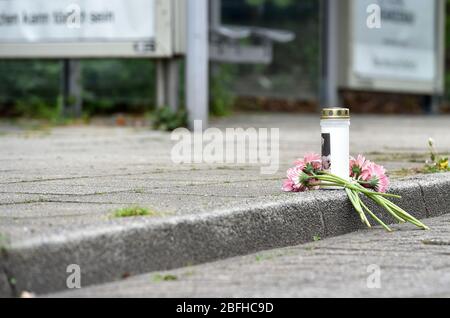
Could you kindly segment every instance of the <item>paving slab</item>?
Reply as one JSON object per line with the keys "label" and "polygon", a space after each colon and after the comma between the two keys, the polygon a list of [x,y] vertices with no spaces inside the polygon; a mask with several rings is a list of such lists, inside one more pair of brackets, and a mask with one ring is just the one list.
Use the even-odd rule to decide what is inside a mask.
{"label": "paving slab", "polygon": [[271,250],[196,266],[192,266],[164,272],[154,272],[127,278],[117,282],[100,285],[90,286],[49,295],[45,297],[192,297],[337,297],[450,297],[450,215],[425,220],[433,228],[429,231],[418,230],[409,225],[398,225],[391,234],[379,228],[364,230],[345,235],[292,247]]}
{"label": "paving slab", "polygon": [[[86,285],[106,282],[139,273],[180,267],[281,247],[290,246],[311,241],[318,237],[324,238],[364,229],[355,212],[348,202],[343,191],[327,191],[323,190],[299,194],[288,193],[251,201],[237,206],[234,200],[224,209],[213,209],[212,205],[207,212],[188,213],[172,216],[130,218],[126,219],[107,219],[80,226],[79,220],[70,226],[64,225],[52,227],[52,231],[15,232],[10,243],[5,249],[0,263],[15,282],[15,292],[30,291],[41,294],[65,289],[67,274],[65,270],[71,264],[79,265],[83,270],[83,280]],[[395,183],[393,188],[407,193],[421,193],[416,179],[410,180],[406,179]],[[425,205],[430,208],[427,215],[433,216],[433,213],[450,213],[449,207],[441,202],[429,204],[425,201]],[[421,178],[436,180],[443,184],[444,189],[450,188],[450,174],[425,175]],[[419,204],[408,211],[419,217],[426,215]],[[373,211],[386,222],[390,222],[389,218],[377,208]],[[402,206],[410,204],[407,197],[397,202]],[[422,202],[424,196],[418,196],[413,202]]]}
{"label": "paving slab", "polygon": [[[173,145],[169,133],[140,128],[89,126],[58,127],[42,131],[30,131],[0,127],[7,133],[0,135],[0,234],[9,237],[11,244],[6,257],[0,258],[0,265],[12,269],[9,273],[17,282],[17,291],[24,290],[43,292],[64,288],[65,265],[78,262],[85,264],[87,282],[98,283],[119,278],[125,273],[137,273],[218,259],[265,249],[306,242],[318,235],[323,237],[342,234],[363,228],[342,192],[331,191],[296,194],[280,192],[280,184],[286,170],[298,156],[308,151],[319,151],[320,131],[317,117],[304,115],[262,114],[243,114],[211,122],[222,131],[229,127],[280,127],[280,169],[273,175],[261,175],[259,165],[195,164],[173,164],[169,156]],[[422,166],[427,156],[427,141],[429,137],[435,138],[438,152],[450,153],[449,125],[450,117],[401,117],[354,116],[352,120],[351,147],[353,154],[362,153],[392,170]],[[448,214],[448,175],[414,177],[393,183],[393,191],[400,191],[405,197],[400,203],[419,217]],[[110,219],[114,209],[138,204],[156,210],[160,216],[134,219]]]}

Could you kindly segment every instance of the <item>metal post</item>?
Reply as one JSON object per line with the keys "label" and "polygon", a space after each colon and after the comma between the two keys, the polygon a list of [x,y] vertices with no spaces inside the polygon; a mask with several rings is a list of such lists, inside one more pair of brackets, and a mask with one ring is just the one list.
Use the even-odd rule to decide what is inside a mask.
{"label": "metal post", "polygon": [[192,130],[194,127],[194,120],[202,120],[202,127],[206,128],[208,124],[208,32],[208,0],[197,0],[193,1],[187,1],[187,41],[186,64],[186,97],[188,114],[189,126]]}
{"label": "metal post", "polygon": [[63,115],[67,117],[80,117],[82,113],[82,92],[81,65],[79,60],[74,60],[64,59],[63,62],[62,79],[63,101]]}
{"label": "metal post", "polygon": [[339,54],[339,15],[338,11],[339,1],[333,0],[322,0],[322,35],[322,69],[321,98],[322,107],[329,107],[340,106],[340,103],[338,91],[338,71],[339,63],[338,58]]}
{"label": "metal post", "polygon": [[[221,0],[212,0],[208,3],[210,4],[209,12],[210,23],[209,21],[210,27],[210,29],[216,29],[220,27],[222,22],[221,15]],[[210,78],[214,81],[216,77],[220,75],[220,67],[219,63],[211,61],[209,65],[210,65]],[[211,93],[209,97],[212,101],[214,97]],[[213,42],[216,39],[212,39]]]}
{"label": "metal post", "polygon": [[166,93],[166,74],[164,65],[165,61],[159,58],[156,62],[156,104],[157,108],[161,108],[167,106]]}
{"label": "metal post", "polygon": [[220,26],[221,24],[221,0],[211,0],[210,3],[210,24],[212,28],[215,28]]}
{"label": "metal post", "polygon": [[432,95],[428,95],[422,96],[422,109],[424,113],[430,115],[434,115],[439,114],[440,110],[440,106],[441,100],[440,96],[436,94]]}
{"label": "metal post", "polygon": [[157,60],[156,68],[157,70],[157,80],[156,85],[157,87],[156,104],[158,108],[165,107],[169,107],[173,111],[177,111],[179,106],[179,64],[177,59],[173,58],[171,59],[163,59]]}
{"label": "metal post", "polygon": [[167,61],[166,70],[166,75],[167,73],[166,80],[167,78],[166,86],[167,90],[166,94],[167,103],[171,110],[175,112],[178,110],[179,106],[179,63],[177,59],[174,58]]}

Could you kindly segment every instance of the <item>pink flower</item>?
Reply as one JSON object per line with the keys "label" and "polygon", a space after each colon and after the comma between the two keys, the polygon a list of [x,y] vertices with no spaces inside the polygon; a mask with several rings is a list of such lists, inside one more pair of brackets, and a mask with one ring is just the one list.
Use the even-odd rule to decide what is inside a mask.
{"label": "pink flower", "polygon": [[[320,180],[325,180],[320,177],[322,169],[326,169],[326,165],[320,155],[313,153],[309,153],[295,162],[295,166],[287,170],[287,179],[283,180],[282,190],[288,192],[301,192],[319,188]],[[386,192],[389,186],[389,179],[383,166],[378,165],[368,160],[363,155],[358,155],[356,158],[350,157],[349,171],[350,177],[366,188],[372,189],[378,192]]]}
{"label": "pink flower", "polygon": [[308,171],[316,171],[321,169],[322,167],[322,160],[320,155],[315,153],[308,153],[302,158],[296,159],[298,160],[293,163],[297,166],[300,166],[304,168]]}
{"label": "pink flower", "polygon": [[317,172],[322,168],[321,156],[317,154],[313,153],[307,153],[304,157],[299,159],[295,161],[295,166],[287,170],[287,179],[283,181],[282,190],[288,192],[301,192],[306,191],[310,189],[316,189],[319,187],[312,185],[318,181],[318,180],[308,178],[313,174]]}
{"label": "pink flower", "polygon": [[362,171],[360,176],[360,180],[364,181],[363,186],[374,189],[375,191],[385,193],[389,186],[389,179],[386,174],[386,171],[383,166],[370,162]]}
{"label": "pink flower", "polygon": [[304,166],[300,165],[296,165],[296,166],[287,170],[287,174],[288,180],[292,181],[294,190],[296,192],[302,191],[306,191],[307,190],[307,186],[305,184],[305,180],[301,180],[301,176],[305,176],[304,171],[303,173]]}
{"label": "pink flower", "polygon": [[356,159],[354,157],[350,157],[350,163],[349,167],[350,173],[350,177],[357,178],[361,175],[362,171],[366,169],[366,168],[372,163],[363,156],[359,154]]}
{"label": "pink flower", "polygon": [[285,179],[284,181],[283,179],[282,189],[283,191],[288,192],[295,192],[294,182],[293,181],[289,179]]}
{"label": "pink flower", "polygon": [[299,183],[299,176],[303,169],[303,166],[299,165],[295,165],[297,166],[288,169],[286,173],[288,179],[293,181],[295,185],[296,184]]}
{"label": "pink flower", "polygon": [[310,188],[308,185],[310,181],[307,177],[303,170],[305,167],[300,164],[288,169],[287,172],[287,179],[283,180],[282,190],[288,192],[301,192],[306,191]]}
{"label": "pink flower", "polygon": [[286,192],[303,192],[308,190],[309,189],[305,186],[301,184],[295,184],[292,180],[288,179],[284,179],[286,180],[283,180],[282,190]]}

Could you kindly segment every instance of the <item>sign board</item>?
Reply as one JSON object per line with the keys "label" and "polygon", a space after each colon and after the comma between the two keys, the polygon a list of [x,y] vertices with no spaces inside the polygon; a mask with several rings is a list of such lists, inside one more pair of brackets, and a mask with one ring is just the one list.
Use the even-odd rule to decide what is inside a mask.
{"label": "sign board", "polygon": [[[356,89],[394,91],[402,91],[422,93],[438,93],[443,91],[443,58],[444,32],[443,1],[439,0],[424,1],[420,0],[347,0],[341,15],[343,19],[347,18],[341,31],[344,36],[345,42],[340,52],[345,64],[342,71],[343,75],[341,81],[342,86]],[[379,24],[373,23],[377,16],[381,19]]]}
{"label": "sign board", "polygon": [[174,4],[177,0],[0,0],[0,57],[28,58],[45,57],[69,58],[92,57],[168,57],[174,54],[172,49],[174,32],[173,28]]}

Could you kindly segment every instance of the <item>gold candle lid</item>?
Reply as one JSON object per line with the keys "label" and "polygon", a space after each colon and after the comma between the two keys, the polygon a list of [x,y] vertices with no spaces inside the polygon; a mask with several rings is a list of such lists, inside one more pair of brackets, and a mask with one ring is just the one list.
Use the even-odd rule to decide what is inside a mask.
{"label": "gold candle lid", "polygon": [[350,117],[350,112],[348,108],[339,108],[335,107],[337,108],[326,108],[322,109],[322,112],[321,119],[349,119]]}

